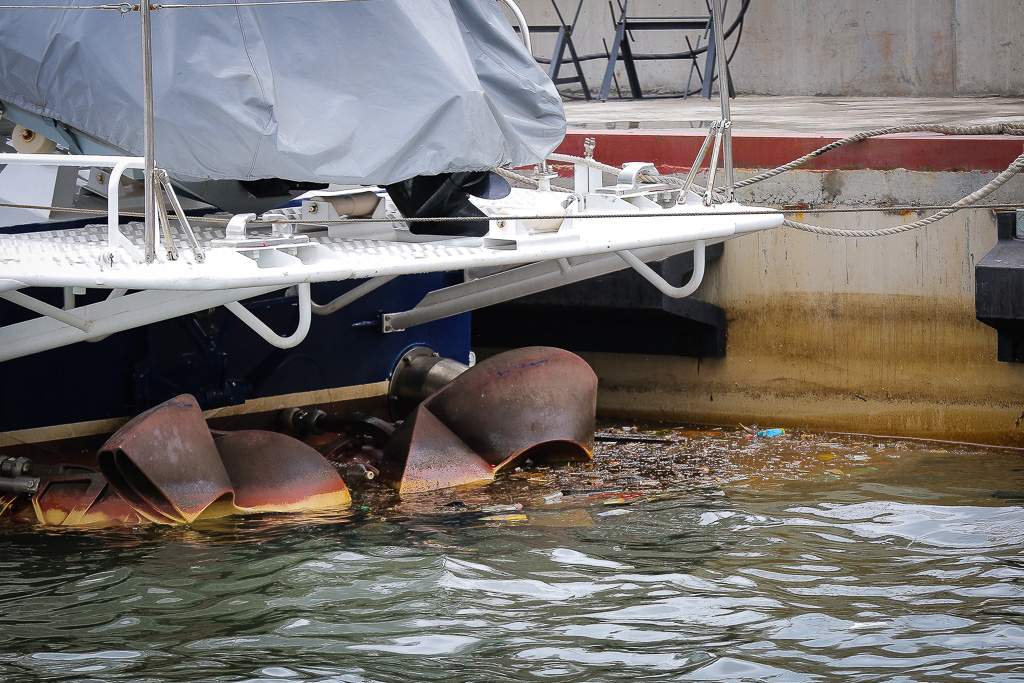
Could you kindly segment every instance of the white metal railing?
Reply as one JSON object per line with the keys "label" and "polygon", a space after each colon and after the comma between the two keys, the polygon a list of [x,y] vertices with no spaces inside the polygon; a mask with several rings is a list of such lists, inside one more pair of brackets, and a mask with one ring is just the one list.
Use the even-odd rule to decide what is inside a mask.
{"label": "white metal railing", "polygon": [[113,262],[115,256],[114,251],[119,247],[128,251],[135,260],[140,260],[142,256],[136,246],[121,233],[119,227],[119,193],[117,189],[124,172],[129,169],[145,169],[145,157],[137,157],[105,155],[27,154],[9,153],[0,153],[0,164],[93,168],[110,168],[108,185],[110,189],[107,199],[107,218],[108,252],[103,256]]}

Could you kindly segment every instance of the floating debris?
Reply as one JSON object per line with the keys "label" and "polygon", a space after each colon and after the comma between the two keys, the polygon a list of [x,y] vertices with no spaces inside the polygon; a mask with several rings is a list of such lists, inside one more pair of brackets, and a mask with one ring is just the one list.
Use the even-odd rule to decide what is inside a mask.
{"label": "floating debris", "polygon": [[611,442],[618,443],[629,442],[662,444],[667,443],[672,443],[672,439],[664,437],[641,434],[619,434],[607,432],[600,432],[594,435],[595,441]]}
{"label": "floating debris", "polygon": [[632,511],[622,508],[615,509],[603,512],[597,514],[598,517],[617,516],[625,515],[630,513]]}
{"label": "floating debris", "polygon": [[602,488],[582,489],[563,489],[560,493],[564,496],[593,496],[604,495],[621,492],[623,489],[620,487],[606,487]]}
{"label": "floating debris", "polygon": [[492,513],[507,512],[511,512],[524,509],[522,503],[513,503],[515,504],[499,505],[487,505],[480,508],[484,512]]}
{"label": "floating debris", "polygon": [[500,514],[496,515],[486,516],[481,518],[482,521],[492,521],[513,522],[528,521],[527,515],[523,514]]}

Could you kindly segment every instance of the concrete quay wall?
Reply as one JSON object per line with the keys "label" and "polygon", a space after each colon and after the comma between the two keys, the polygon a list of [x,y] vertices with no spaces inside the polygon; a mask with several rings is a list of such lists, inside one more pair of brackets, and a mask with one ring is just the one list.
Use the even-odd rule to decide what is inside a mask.
{"label": "concrete quay wall", "polygon": [[[889,237],[849,239],[816,235],[784,227],[727,241],[722,259],[712,263],[696,297],[725,308],[728,319],[727,351],[724,358],[584,353],[600,378],[599,411],[605,415],[717,424],[756,423],[762,426],[908,436],[1024,446],[1024,365],[997,361],[997,332],[975,319],[974,267],[997,241],[995,214],[988,208],[962,210],[927,227]],[[873,168],[851,148],[829,168],[828,154],[818,159],[819,169],[791,171],[738,192],[740,202],[779,207],[875,208],[880,206],[945,205],[985,185],[1005,165],[1002,158],[970,158],[969,146],[938,161],[937,149],[956,150],[957,140],[935,136],[890,136],[876,141],[904,164],[938,164],[933,169]],[[809,208],[791,219],[836,228],[869,229],[909,223],[933,212],[925,210],[817,214]],[[1018,176],[986,199],[986,203],[1024,203],[1024,179]],[[607,156],[615,157],[622,139],[638,141],[641,136],[592,133]],[[1011,159],[1021,152],[1021,137],[989,140]],[[739,160],[757,157],[741,140],[736,153]],[[777,148],[794,144],[794,138],[778,137]],[[618,154],[630,156],[633,145],[626,145]],[[571,149],[577,140],[571,135],[565,146]],[[981,154],[985,143],[972,147]]]}
{"label": "concrete quay wall", "polygon": [[[752,0],[746,16],[739,47],[731,64],[735,87],[739,93],[780,95],[943,96],[986,95],[1021,96],[1024,92],[1024,0],[796,0],[776,1]],[[580,54],[605,54],[605,42],[611,46],[615,26],[606,2],[585,0],[573,38]],[[645,93],[684,91],[690,71],[690,61],[647,61],[639,64],[639,79]],[[630,15],[671,17],[707,15],[704,0],[630,0]],[[635,53],[678,53],[687,49],[684,34],[694,43],[697,34],[672,31],[636,31],[632,48]],[[518,0],[528,21],[539,26],[559,23],[549,0]],[[585,75],[593,91],[598,90],[608,60],[598,59],[585,63]],[[550,58],[554,39],[552,34],[534,35],[535,55]],[[571,21],[576,0],[556,0],[566,22]],[[726,24],[731,23],[741,2],[734,0],[726,8]],[[617,73],[623,92],[628,93],[626,75],[620,63]],[[700,83],[694,71],[691,88]],[[561,75],[572,75],[571,66]],[[704,57],[697,62],[703,71]]]}

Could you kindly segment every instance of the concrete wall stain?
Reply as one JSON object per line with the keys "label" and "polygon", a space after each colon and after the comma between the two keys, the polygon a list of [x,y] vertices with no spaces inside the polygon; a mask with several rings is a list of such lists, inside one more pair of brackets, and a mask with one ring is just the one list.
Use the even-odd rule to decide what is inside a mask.
{"label": "concrete wall stain", "polygon": [[[985,209],[973,209],[950,216],[922,230],[884,238],[837,239],[785,229],[747,236],[727,243],[723,258],[712,265],[697,296],[727,309],[730,333],[725,359],[593,354],[587,356],[601,379],[599,412],[609,415],[733,425],[754,422],[766,426],[925,437],[1024,446],[1024,428],[1017,419],[1024,410],[1024,365],[996,361],[996,332],[974,319],[974,261],[996,243],[995,215]],[[870,197],[868,186],[900,203],[940,203],[958,198],[962,189],[980,184],[975,174],[847,171],[840,173],[843,192],[834,197]],[[760,198],[780,192],[789,199],[794,188],[805,188],[816,206],[841,182],[827,172],[791,172],[759,190]],[[808,222],[847,228],[882,227],[916,219],[918,212],[814,214],[812,209],[800,217]],[[1004,189],[1011,201],[1024,201],[1024,183]]]}

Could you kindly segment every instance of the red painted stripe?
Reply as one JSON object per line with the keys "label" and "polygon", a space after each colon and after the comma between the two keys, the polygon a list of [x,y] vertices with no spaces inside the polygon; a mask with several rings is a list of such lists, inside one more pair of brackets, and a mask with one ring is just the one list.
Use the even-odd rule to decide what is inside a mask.
{"label": "red painted stripe", "polygon": [[[1024,136],[952,136],[936,134],[897,134],[868,139],[833,150],[803,165],[803,169],[830,170],[863,169],[889,170],[901,168],[916,171],[1002,171],[1024,151]],[[648,161],[654,163],[660,172],[668,174],[688,171],[704,139],[705,130],[656,131],[645,129],[631,130],[571,129],[558,149],[560,153],[582,156],[584,138],[596,138],[595,159],[618,166],[630,161]],[[791,161],[842,137],[795,133],[735,132],[733,136],[733,157],[736,168],[773,168]]]}

